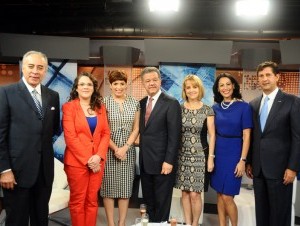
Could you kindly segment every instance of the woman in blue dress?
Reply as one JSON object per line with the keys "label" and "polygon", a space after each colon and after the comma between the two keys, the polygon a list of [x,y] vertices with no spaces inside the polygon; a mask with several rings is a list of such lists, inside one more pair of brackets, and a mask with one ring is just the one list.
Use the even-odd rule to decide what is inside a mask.
{"label": "woman in blue dress", "polygon": [[238,218],[237,208],[233,198],[234,196],[239,194],[242,177],[245,171],[245,167],[246,159],[250,144],[250,134],[252,126],[252,112],[249,104],[243,101],[240,91],[240,87],[237,81],[228,73],[222,73],[217,78],[213,86],[214,98],[216,103],[213,107],[215,114],[216,142],[215,147],[215,167],[211,177],[211,186],[217,193],[217,199],[218,215],[220,226],[226,226],[226,217],[228,216],[232,226],[237,226]]}

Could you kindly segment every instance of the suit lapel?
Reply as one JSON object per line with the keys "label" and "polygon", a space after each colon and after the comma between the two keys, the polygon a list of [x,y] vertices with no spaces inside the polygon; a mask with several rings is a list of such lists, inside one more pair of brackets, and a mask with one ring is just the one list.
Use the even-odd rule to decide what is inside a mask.
{"label": "suit lapel", "polygon": [[259,131],[261,132],[260,117],[260,116],[259,112],[262,99],[263,96],[261,94],[261,97],[256,99],[253,103],[253,107],[255,118],[256,116],[257,124],[258,124],[260,128]]}
{"label": "suit lapel", "polygon": [[277,114],[282,105],[282,99],[283,95],[281,91],[279,90],[275,98],[269,113],[267,119],[265,127],[265,131],[267,129],[269,125],[273,120],[276,115],[279,115]]}
{"label": "suit lapel", "polygon": [[[92,138],[96,138],[93,136],[98,136],[99,132],[98,131],[100,130],[102,121],[100,120],[102,120],[101,111],[103,109],[98,109],[100,110],[96,111],[97,122],[95,130],[93,134],[90,134],[94,137]],[[89,130],[91,129],[89,128],[88,128]],[[102,105],[101,106],[102,108]]]}
{"label": "suit lapel", "polygon": [[146,97],[140,101],[141,108],[140,119],[140,127],[143,131],[145,128],[145,119],[146,105],[148,97]]}
{"label": "suit lapel", "polygon": [[47,91],[43,85],[41,87],[42,106],[44,118],[45,118],[47,112],[47,108],[49,104],[49,96]]}
{"label": "suit lapel", "polygon": [[[76,107],[77,115],[79,116],[79,120],[84,124],[85,130],[87,130],[88,134],[89,132],[90,137],[93,137],[88,123],[86,117],[82,108],[81,108],[79,99],[77,99],[76,102]],[[97,119],[98,121],[98,118]],[[97,123],[98,125],[98,122]]]}
{"label": "suit lapel", "polygon": [[23,81],[21,80],[19,83],[19,87],[18,89],[20,97],[31,107],[33,111],[37,113],[37,117],[39,114],[37,108],[35,105],[35,104],[31,95]]}
{"label": "suit lapel", "polygon": [[148,125],[148,124],[152,123],[151,122],[155,117],[155,116],[159,111],[159,110],[161,107],[163,103],[164,93],[162,92],[159,97],[151,113],[147,123],[146,126],[147,129]]}
{"label": "suit lapel", "polygon": [[262,99],[262,95],[261,97],[256,99],[253,103],[253,108],[255,112],[257,118],[258,116],[259,118],[259,112],[260,104]]}

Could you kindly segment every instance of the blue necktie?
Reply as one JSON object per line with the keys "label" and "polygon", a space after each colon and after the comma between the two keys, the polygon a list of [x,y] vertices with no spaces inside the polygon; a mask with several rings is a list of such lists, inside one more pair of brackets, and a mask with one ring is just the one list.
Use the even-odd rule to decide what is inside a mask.
{"label": "blue necktie", "polygon": [[43,113],[41,104],[39,100],[38,101],[37,92],[35,89],[32,91],[32,96],[37,109],[40,117],[42,120],[43,116]]}
{"label": "blue necktie", "polygon": [[266,96],[263,103],[261,110],[260,116],[260,120],[261,130],[263,131],[265,126],[268,115],[268,102],[269,98],[270,97]]}

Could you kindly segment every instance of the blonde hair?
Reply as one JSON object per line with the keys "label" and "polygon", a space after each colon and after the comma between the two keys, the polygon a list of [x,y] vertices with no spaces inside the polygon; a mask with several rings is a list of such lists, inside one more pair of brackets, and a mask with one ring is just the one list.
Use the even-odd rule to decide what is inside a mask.
{"label": "blonde hair", "polygon": [[186,76],[183,82],[182,89],[182,98],[186,101],[188,101],[188,97],[187,97],[185,92],[186,84],[187,81],[191,81],[193,84],[194,85],[199,88],[199,92],[198,99],[201,100],[204,96],[205,93],[203,83],[201,79],[197,76],[192,74],[190,74]]}

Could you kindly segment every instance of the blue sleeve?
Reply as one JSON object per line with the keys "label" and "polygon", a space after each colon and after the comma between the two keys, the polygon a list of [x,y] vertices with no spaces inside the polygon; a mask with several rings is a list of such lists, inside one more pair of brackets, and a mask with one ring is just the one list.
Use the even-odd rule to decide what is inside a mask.
{"label": "blue sleeve", "polygon": [[249,128],[253,128],[253,127],[252,110],[249,104],[247,104],[249,103],[245,104],[245,106],[243,110],[242,119],[242,128],[245,129]]}

